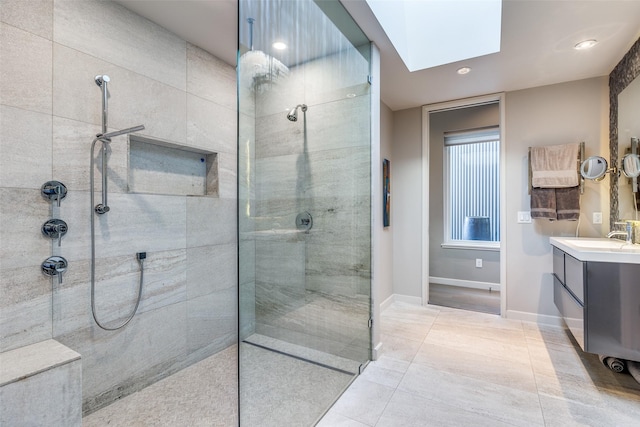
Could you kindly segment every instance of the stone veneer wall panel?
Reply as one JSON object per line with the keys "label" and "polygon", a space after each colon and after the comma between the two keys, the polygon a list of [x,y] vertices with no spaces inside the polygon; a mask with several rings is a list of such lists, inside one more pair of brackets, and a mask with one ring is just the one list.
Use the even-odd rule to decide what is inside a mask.
{"label": "stone veneer wall panel", "polygon": [[[288,77],[274,83],[275,88],[256,94],[255,172],[258,179],[255,185],[255,228],[259,234],[255,242],[255,284],[250,282],[241,291],[245,296],[255,285],[255,332],[344,357],[360,359],[369,347],[367,319],[371,274],[370,229],[370,158],[369,117],[361,113],[370,109],[365,70],[347,69],[335,56],[315,60],[290,70]],[[306,211],[312,213],[314,224],[309,234],[295,232],[295,219],[297,214]],[[313,291],[337,299],[328,319],[326,311],[312,301],[307,291]],[[282,105],[293,107],[302,103],[309,105],[305,116],[300,110],[297,123],[287,120]],[[352,308],[351,318],[336,313],[343,304]],[[362,324],[351,325],[355,310],[363,312]],[[347,92],[366,96],[346,97]]]}
{"label": "stone veneer wall panel", "polygon": [[[237,332],[236,97],[235,68],[114,2],[91,0],[56,0],[26,1],[3,0],[0,15],[0,110],[0,175],[5,202],[0,207],[1,220],[12,226],[0,229],[0,264],[4,273],[0,278],[0,352],[55,338],[82,355],[84,412],[91,411],[236,343]],[[96,302],[100,318],[106,321],[124,317],[134,305],[139,275],[134,252],[147,251],[143,297],[138,313],[127,327],[111,333],[98,328],[91,317],[89,293],[90,249],[89,203],[89,152],[92,139],[101,129],[101,92],[93,80],[96,74],[109,74],[109,131],[144,123],[143,136],[218,152],[218,197],[194,197],[129,193],[127,136],[113,138],[109,163],[109,214],[96,219]],[[51,254],[63,255],[70,263],[61,286],[40,273],[40,263]],[[40,186],[49,179],[62,180],[70,191],[58,209],[40,196]],[[68,222],[69,230],[59,247],[41,235],[40,225],[53,216]],[[96,190],[102,177],[96,165]]]}

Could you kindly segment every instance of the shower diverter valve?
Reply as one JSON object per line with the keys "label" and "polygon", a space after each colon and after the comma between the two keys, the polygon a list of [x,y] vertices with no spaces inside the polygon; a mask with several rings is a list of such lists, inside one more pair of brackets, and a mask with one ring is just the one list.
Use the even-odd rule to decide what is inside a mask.
{"label": "shower diverter valve", "polygon": [[307,232],[312,228],[313,224],[312,215],[308,212],[302,212],[297,215],[296,220],[296,228],[299,230]]}

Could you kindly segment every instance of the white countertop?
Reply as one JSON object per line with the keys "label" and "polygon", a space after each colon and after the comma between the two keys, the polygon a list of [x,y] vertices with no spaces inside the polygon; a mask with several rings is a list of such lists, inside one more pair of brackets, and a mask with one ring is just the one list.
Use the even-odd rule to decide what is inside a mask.
{"label": "white countertop", "polygon": [[554,237],[550,237],[550,243],[568,254],[581,261],[604,262],[625,263],[640,264],[640,245],[636,244],[628,244],[621,240],[605,238]]}

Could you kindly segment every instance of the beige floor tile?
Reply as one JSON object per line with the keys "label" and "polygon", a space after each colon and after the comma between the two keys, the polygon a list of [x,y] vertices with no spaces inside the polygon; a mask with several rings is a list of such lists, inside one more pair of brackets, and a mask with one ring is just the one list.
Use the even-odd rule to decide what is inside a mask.
{"label": "beige floor tile", "polygon": [[540,396],[540,401],[543,411],[545,422],[545,426],[550,427],[583,426],[604,427],[608,426],[625,427],[636,427],[640,424],[640,420],[636,415],[611,409],[583,404],[579,402],[546,396]]}
{"label": "beige floor tile", "polygon": [[499,338],[499,334],[495,333],[480,333],[471,329],[463,329],[452,326],[441,324],[435,324],[430,331],[424,342],[433,345],[438,345],[452,349],[462,351],[466,351],[482,357],[489,355],[520,363],[528,361],[529,353],[523,336],[519,341],[514,339],[513,343],[503,338]]}
{"label": "beige floor tile", "polygon": [[570,332],[564,327],[548,325],[541,325],[530,322],[522,322],[522,324],[525,336],[528,342],[539,342],[550,343],[572,347],[574,342],[570,336]]}
{"label": "beige floor tile", "polygon": [[499,420],[462,409],[444,404],[406,392],[396,391],[376,426],[377,427],[424,427],[435,426],[439,427],[452,426],[497,427],[514,425]]}
{"label": "beige floor tile", "polygon": [[508,319],[492,314],[449,308],[442,308],[437,319],[438,323],[443,322],[450,325],[469,327],[480,329],[512,329],[522,331],[523,329],[521,321]]}
{"label": "beige floor tile", "polygon": [[394,392],[394,388],[375,383],[360,377],[353,382],[349,388],[333,406],[332,411],[349,418],[371,426],[375,425]]}
{"label": "beige floor tile", "polygon": [[373,363],[370,363],[360,377],[374,383],[390,387],[395,389],[403,378],[405,372],[398,372],[398,371],[381,367]]}
{"label": "beige floor tile", "polygon": [[422,341],[417,341],[383,334],[381,337],[382,347],[382,355],[388,357],[408,362],[412,361],[421,345]]}
{"label": "beige floor tile", "polygon": [[382,368],[402,373],[404,374],[408,368],[410,364],[410,362],[403,360],[393,358],[386,355],[381,355],[377,360],[370,362],[370,365],[376,366]]}
{"label": "beige floor tile", "polygon": [[419,341],[423,341],[436,318],[434,317],[423,319],[410,320],[406,319],[400,319],[393,317],[385,317],[382,323],[381,330],[382,334]]}
{"label": "beige floor tile", "polygon": [[516,389],[533,393],[537,392],[536,382],[528,359],[520,361],[506,360],[499,354],[486,354],[482,356],[470,352],[432,344],[425,342],[421,347],[413,360],[413,364],[422,364],[451,374],[460,375]]}
{"label": "beige floor tile", "polygon": [[330,410],[315,427],[372,427],[372,425],[366,424],[360,422],[339,414],[332,410]]}
{"label": "beige floor tile", "polygon": [[519,425],[544,425],[542,414],[537,394],[499,385],[484,381],[445,372],[419,364],[412,364],[399,386],[398,390],[418,395],[444,405],[448,405],[484,416],[495,418],[503,422]]}

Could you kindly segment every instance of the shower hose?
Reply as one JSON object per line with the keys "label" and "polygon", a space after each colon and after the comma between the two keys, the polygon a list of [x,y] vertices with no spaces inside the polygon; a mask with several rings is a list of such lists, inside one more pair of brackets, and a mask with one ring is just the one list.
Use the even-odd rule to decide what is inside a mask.
{"label": "shower hose", "polygon": [[[90,270],[91,276],[91,308],[94,321],[101,329],[109,331],[114,331],[122,328],[128,324],[134,317],[140,304],[143,288],[144,266],[144,260],[146,257],[146,252],[140,252],[135,255],[140,267],[140,273],[137,300],[135,306],[131,312],[123,322],[117,326],[112,327],[107,326],[100,322],[96,314],[95,299],[95,219],[94,206],[95,200],[94,191],[94,166],[95,168],[94,154],[96,142],[100,140],[103,144],[102,149],[106,150],[105,142],[98,137],[94,139],[91,148],[90,171],[90,198],[91,252],[91,266]],[[106,174],[106,169],[101,172]]]}

